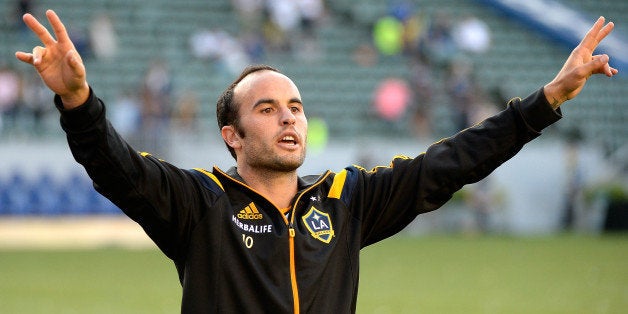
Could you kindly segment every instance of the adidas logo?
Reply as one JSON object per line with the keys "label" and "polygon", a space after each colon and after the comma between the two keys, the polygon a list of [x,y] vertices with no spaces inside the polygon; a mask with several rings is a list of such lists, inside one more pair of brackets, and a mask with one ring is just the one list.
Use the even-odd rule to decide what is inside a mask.
{"label": "adidas logo", "polygon": [[238,219],[249,220],[258,220],[263,218],[262,214],[260,213],[253,202],[250,203],[250,204],[240,211],[237,215]]}

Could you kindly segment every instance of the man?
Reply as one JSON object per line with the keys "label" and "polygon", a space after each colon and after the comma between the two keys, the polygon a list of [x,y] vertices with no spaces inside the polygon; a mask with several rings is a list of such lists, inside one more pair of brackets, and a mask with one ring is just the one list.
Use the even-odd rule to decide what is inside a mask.
{"label": "man", "polygon": [[217,113],[222,136],[238,166],[226,171],[216,168],[211,172],[201,169],[184,170],[144,153],[137,153],[118,135],[105,118],[105,106],[89,88],[83,64],[57,15],[52,11],[46,11],[56,39],[31,14],[24,15],[24,21],[46,46],[33,48],[32,53],[16,52],[17,59],[34,66],[48,87],[56,93],[55,100],[73,157],[85,167],[97,190],[109,198],[142,227],[164,253],[175,263],[183,289],[182,312],[350,313],[355,312],[358,286],[359,249],[399,232],[419,214],[437,209],[465,184],[478,181],[519,151],[524,144],[540,135],[541,130],[560,118],[559,105],[577,95],[591,75],[602,73],[610,77],[618,72],[608,64],[609,56],[592,54],[599,42],[611,32],[613,25],[600,18],[569,57],[555,79],[525,99],[513,99],[506,109],[478,125],[432,145],[427,151],[414,158],[396,157],[388,167],[377,167],[372,172],[352,165],[337,173],[328,171],[319,176],[298,177],[297,170],[305,158],[307,123],[299,90],[289,78],[269,66],[248,67],[218,100]]}

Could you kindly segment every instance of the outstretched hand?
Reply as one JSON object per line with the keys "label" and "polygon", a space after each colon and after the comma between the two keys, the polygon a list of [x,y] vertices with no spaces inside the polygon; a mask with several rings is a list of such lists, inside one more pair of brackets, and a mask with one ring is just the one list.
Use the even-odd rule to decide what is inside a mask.
{"label": "outstretched hand", "polygon": [[66,109],[70,109],[78,106],[84,103],[89,96],[89,86],[86,80],[86,73],[84,65],[81,58],[70,39],[65,27],[55,12],[51,10],[47,10],[46,15],[54,32],[56,40],[37,19],[30,14],[24,14],[23,19],[24,23],[35,33],[44,45],[35,47],[31,53],[18,51],[15,55],[21,61],[33,65],[48,88],[60,96]]}
{"label": "outstretched hand", "polygon": [[547,99],[554,109],[558,108],[562,103],[575,97],[579,94],[589,77],[595,74],[604,74],[609,77],[619,73],[617,69],[610,67],[609,62],[609,56],[605,54],[597,55],[593,55],[593,53],[601,41],[613,30],[614,26],[613,21],[606,24],[604,17],[600,17],[584,37],[577,47],[573,50],[562,68],[554,79],[543,88]]}

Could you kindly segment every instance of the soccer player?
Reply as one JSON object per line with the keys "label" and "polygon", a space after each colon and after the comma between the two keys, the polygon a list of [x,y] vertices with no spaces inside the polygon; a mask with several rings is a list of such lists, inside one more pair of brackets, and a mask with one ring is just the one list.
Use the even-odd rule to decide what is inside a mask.
{"label": "soccer player", "polygon": [[524,144],[539,136],[542,130],[561,117],[560,105],[579,94],[588,78],[595,74],[616,75],[617,70],[609,66],[609,56],[592,54],[597,46],[613,29],[613,24],[599,18],[568,58],[554,79],[526,98],[512,100],[504,110],[475,126],[436,143],[414,158],[398,156],[386,167],[378,167],[370,171],[352,165],[336,173],[328,171],[320,175],[300,177],[296,172],[305,159],[307,130],[306,107],[293,80],[269,66],[249,66],[217,100],[217,116],[222,136],[237,165],[229,170],[182,169],[145,153],[138,153],[123,140],[106,119],[106,108],[87,82],[85,68],[59,17],[50,9],[46,13],[55,37],[30,14],[23,15],[24,22],[44,43],[28,52],[17,52],[16,57],[36,69],[45,83],[56,95],[54,99],[73,157],[85,167],[97,190],[111,200],[140,225],[176,267],[183,290],[181,311],[187,313],[259,313],[355,313],[358,285],[359,249],[398,233],[419,214],[437,209],[466,184],[480,180],[519,151]]}

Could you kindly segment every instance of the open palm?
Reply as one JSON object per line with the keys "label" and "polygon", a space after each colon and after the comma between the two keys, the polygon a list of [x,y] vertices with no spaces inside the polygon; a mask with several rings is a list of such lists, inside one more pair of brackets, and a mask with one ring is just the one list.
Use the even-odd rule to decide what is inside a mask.
{"label": "open palm", "polygon": [[21,52],[17,52],[16,56],[19,60],[34,66],[44,82],[52,91],[61,96],[64,101],[64,105],[76,103],[78,105],[85,101],[89,93],[89,86],[87,85],[85,68],[80,57],[68,35],[64,25],[54,11],[48,10],[46,15],[54,32],[56,40],[36,18],[29,14],[25,14],[23,19],[26,24],[38,37],[44,45],[33,48],[32,53]]}

